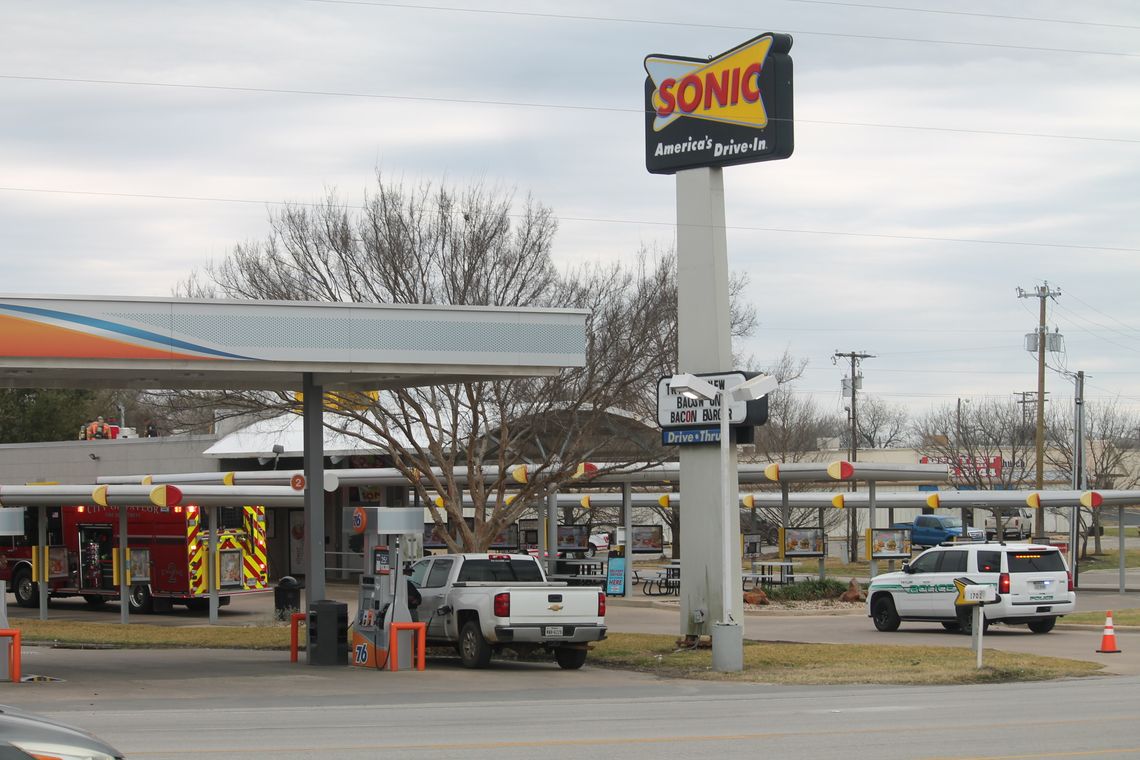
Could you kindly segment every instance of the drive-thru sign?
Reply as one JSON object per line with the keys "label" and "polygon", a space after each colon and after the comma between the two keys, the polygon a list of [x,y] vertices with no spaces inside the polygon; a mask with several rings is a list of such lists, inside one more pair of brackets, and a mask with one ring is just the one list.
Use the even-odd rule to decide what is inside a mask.
{"label": "drive-thru sign", "polygon": [[[662,445],[719,444],[721,395],[712,399],[694,398],[671,387],[672,376],[660,378],[658,385],[658,422],[663,431]],[[750,443],[753,439],[753,427],[766,423],[768,415],[768,400],[766,395],[758,400],[740,401],[731,398],[728,408],[729,422],[735,443]],[[738,371],[729,373],[696,373],[699,377],[720,389],[737,387],[759,373]]]}

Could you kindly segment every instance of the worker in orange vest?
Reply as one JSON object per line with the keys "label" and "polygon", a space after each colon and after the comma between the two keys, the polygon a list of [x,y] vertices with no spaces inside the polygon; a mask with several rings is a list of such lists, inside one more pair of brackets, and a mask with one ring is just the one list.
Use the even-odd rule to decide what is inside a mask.
{"label": "worker in orange vest", "polygon": [[109,425],[105,422],[103,417],[99,416],[96,421],[91,423],[88,427],[87,432],[87,437],[89,440],[100,439],[107,439],[111,438],[111,430]]}

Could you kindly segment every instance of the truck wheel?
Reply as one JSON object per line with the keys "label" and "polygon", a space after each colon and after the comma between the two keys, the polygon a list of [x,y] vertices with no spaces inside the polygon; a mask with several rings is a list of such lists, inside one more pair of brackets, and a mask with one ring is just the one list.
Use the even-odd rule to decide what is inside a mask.
{"label": "truck wheel", "polygon": [[591,558],[595,556],[597,552],[597,548],[594,544],[590,544],[587,552],[587,556]]}
{"label": "truck wheel", "polygon": [[486,668],[490,662],[493,650],[483,636],[477,620],[468,620],[461,629],[459,640],[459,653],[464,667],[471,668]]}
{"label": "truck wheel", "polygon": [[1042,634],[1050,632],[1054,628],[1057,618],[1055,617],[1034,621],[1028,623],[1028,629],[1034,633]]}
{"label": "truck wheel", "polygon": [[15,572],[13,576],[12,589],[18,606],[28,608],[37,607],[39,602],[39,589],[38,584],[32,581],[30,571],[25,565]]}
{"label": "truck wheel", "polygon": [[576,670],[581,668],[584,664],[587,658],[588,650],[583,648],[557,647],[554,651],[554,656],[556,661],[560,668],[570,670]]}
{"label": "truck wheel", "polygon": [[103,607],[107,602],[107,598],[101,595],[88,594],[83,596],[85,602],[90,608],[97,609]]}
{"label": "truck wheel", "polygon": [[959,629],[959,623],[956,621],[942,621],[941,624],[944,629],[948,631],[957,632]]}
{"label": "truck wheel", "polygon": [[872,606],[872,618],[877,630],[884,632],[896,631],[899,627],[901,621],[892,599],[889,595],[885,595],[876,599]]}
{"label": "truck wheel", "polygon": [[136,585],[131,588],[129,596],[130,611],[148,614],[153,611],[153,598],[147,585]]}

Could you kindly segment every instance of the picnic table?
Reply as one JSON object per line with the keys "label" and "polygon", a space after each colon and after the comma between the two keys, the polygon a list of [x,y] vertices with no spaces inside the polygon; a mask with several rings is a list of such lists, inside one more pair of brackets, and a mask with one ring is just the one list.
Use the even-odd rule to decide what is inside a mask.
{"label": "picnic table", "polygon": [[742,586],[745,591],[749,591],[749,582],[752,590],[762,585],[788,584],[794,581],[795,577],[793,571],[794,563],[786,560],[753,560],[751,564],[751,571],[742,573]]}
{"label": "picnic table", "polygon": [[643,579],[642,586],[643,593],[650,596],[659,595],[680,595],[680,562],[672,562],[661,569],[654,575]]}
{"label": "picnic table", "polygon": [[604,561],[598,560],[556,559],[555,564],[555,572],[548,575],[548,579],[554,581],[564,581],[571,585],[605,585],[606,577],[604,570]]}

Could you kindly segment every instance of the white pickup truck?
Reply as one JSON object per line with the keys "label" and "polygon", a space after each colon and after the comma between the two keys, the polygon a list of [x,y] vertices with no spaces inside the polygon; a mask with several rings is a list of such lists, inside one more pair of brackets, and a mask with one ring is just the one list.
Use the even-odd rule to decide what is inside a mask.
{"label": "white pickup truck", "polygon": [[552,652],[557,663],[562,669],[579,669],[585,662],[589,643],[605,638],[605,592],[595,587],[570,587],[563,583],[547,582],[540,562],[527,555],[469,553],[428,556],[415,563],[408,578],[418,589],[421,601],[415,612],[416,619],[427,624],[428,645],[449,645],[457,647],[464,666],[472,668],[487,667],[493,653],[506,647],[525,654],[541,648]]}
{"label": "white pickup truck", "polygon": [[984,527],[987,540],[997,539],[1002,540],[1011,538],[1015,540],[1027,540],[1032,534],[1034,516],[1033,512],[1025,508],[1019,508],[1010,510],[1001,510],[1002,536],[997,537],[997,521],[993,513],[985,518]]}

